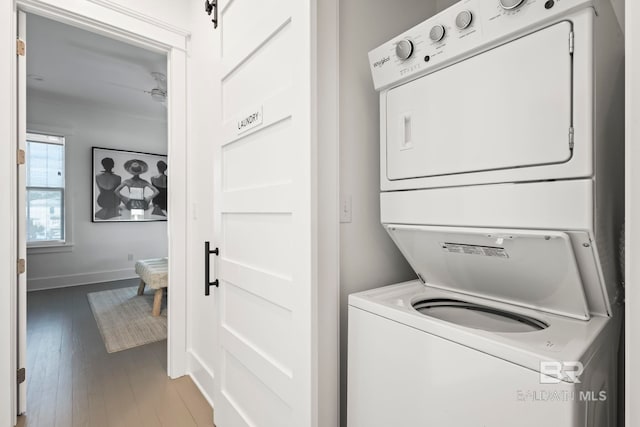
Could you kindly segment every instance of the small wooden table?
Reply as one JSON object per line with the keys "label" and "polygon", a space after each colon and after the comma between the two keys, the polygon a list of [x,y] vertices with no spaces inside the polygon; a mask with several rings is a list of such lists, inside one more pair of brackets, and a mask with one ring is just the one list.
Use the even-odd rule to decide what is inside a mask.
{"label": "small wooden table", "polygon": [[145,286],[155,289],[154,302],[152,312],[152,316],[159,316],[161,311],[162,300],[164,293],[164,289],[168,288],[168,258],[163,258],[142,260],[138,260],[135,265],[135,271],[140,277],[140,282],[138,290],[138,295],[143,295]]}

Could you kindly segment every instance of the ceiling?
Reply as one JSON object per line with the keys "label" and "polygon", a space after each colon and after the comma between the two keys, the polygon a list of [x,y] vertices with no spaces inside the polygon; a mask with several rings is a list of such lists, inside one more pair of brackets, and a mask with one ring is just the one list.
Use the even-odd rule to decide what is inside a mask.
{"label": "ceiling", "polygon": [[166,56],[38,16],[29,14],[27,18],[27,87],[30,94],[45,93],[51,95],[60,95],[77,100],[149,117],[166,118],[166,107],[151,98],[150,94],[143,92],[152,90],[157,85],[151,73],[156,71],[166,75]]}

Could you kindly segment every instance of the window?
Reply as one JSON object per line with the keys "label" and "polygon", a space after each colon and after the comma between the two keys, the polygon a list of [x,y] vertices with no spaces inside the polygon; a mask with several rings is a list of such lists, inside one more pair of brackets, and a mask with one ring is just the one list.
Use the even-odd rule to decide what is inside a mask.
{"label": "window", "polygon": [[65,243],[65,141],[64,137],[29,133],[27,137],[26,149],[26,164],[27,242],[31,245],[59,243]]}

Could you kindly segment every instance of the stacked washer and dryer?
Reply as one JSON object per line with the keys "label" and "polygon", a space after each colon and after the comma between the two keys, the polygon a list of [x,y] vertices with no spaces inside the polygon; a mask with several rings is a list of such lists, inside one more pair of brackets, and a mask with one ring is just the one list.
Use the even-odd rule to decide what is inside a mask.
{"label": "stacked washer and dryer", "polygon": [[623,299],[616,245],[623,219],[623,37],[608,0],[464,0],[370,52],[369,56],[375,88],[381,92],[381,223],[416,272],[418,279],[349,296],[348,421],[350,427],[403,426],[470,427],[615,426],[617,415],[617,365]]}

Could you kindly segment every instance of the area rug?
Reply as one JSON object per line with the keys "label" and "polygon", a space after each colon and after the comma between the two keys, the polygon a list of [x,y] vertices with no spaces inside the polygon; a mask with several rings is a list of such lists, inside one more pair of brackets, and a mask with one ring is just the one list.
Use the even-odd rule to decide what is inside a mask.
{"label": "area rug", "polygon": [[128,287],[91,293],[87,295],[89,302],[108,353],[112,353],[166,339],[167,335],[167,322],[166,295],[163,301],[161,316],[152,317],[152,310],[154,293],[153,289],[146,291],[144,295],[137,296],[137,287]]}

